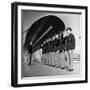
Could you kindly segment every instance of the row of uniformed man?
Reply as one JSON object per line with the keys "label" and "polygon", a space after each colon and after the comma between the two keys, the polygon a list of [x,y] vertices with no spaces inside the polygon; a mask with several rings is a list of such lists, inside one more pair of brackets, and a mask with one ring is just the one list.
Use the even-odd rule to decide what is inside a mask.
{"label": "row of uniformed man", "polygon": [[64,67],[63,64],[64,63],[60,61],[64,59],[63,55],[65,54],[63,54],[65,49],[65,45],[64,41],[65,43],[63,36],[63,34],[60,35],[56,35],[52,38],[47,39],[49,40],[44,41],[43,45],[42,46],[42,56],[43,64],[47,64],[48,65],[57,67],[61,67],[61,64],[63,68]]}
{"label": "row of uniformed man", "polygon": [[41,45],[42,51],[42,60],[43,64],[46,64],[52,66],[58,67],[65,68],[65,66],[72,68],[72,62],[73,58],[72,54],[72,50],[75,49],[75,40],[74,35],[69,32],[69,34],[65,36],[64,33],[55,35],[55,37],[53,38],[49,38],[48,40],[44,41],[45,42]]}
{"label": "row of uniformed man", "polygon": [[42,45],[43,52],[42,53],[55,52],[58,50],[61,52],[63,49],[64,51],[64,45],[65,47],[63,35],[58,35],[60,36],[56,35],[55,37],[51,38],[47,39],[49,40],[44,41],[44,43]]}

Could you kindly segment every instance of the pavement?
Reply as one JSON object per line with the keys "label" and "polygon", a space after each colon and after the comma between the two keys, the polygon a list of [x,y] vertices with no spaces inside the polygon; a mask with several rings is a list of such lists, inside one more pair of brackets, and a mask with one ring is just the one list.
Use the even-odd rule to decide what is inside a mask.
{"label": "pavement", "polygon": [[47,76],[52,76],[65,75],[70,75],[74,74],[72,75],[79,74],[80,74],[80,61],[75,61],[77,62],[73,62],[73,68],[74,70],[70,72],[65,69],[61,70],[60,68],[53,67],[48,65],[38,64],[40,63],[33,64],[29,66],[27,63],[23,62],[22,67],[22,77],[34,77]]}

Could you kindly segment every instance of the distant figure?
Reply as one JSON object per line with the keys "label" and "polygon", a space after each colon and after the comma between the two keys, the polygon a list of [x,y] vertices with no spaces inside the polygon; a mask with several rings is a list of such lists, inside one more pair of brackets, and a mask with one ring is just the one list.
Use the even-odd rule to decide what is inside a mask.
{"label": "distant figure", "polygon": [[29,57],[29,61],[28,65],[31,65],[32,55],[32,46],[30,44],[28,50]]}
{"label": "distant figure", "polygon": [[37,50],[33,53],[33,60],[34,60],[39,63],[43,62],[42,61],[41,58],[42,60],[42,48],[41,48]]}

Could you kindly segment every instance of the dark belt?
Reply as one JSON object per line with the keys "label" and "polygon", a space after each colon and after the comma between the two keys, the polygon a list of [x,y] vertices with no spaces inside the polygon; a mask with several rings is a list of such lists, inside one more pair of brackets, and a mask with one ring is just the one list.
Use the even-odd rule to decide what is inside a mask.
{"label": "dark belt", "polygon": [[62,53],[60,52],[65,52],[65,50],[61,50],[58,52]]}

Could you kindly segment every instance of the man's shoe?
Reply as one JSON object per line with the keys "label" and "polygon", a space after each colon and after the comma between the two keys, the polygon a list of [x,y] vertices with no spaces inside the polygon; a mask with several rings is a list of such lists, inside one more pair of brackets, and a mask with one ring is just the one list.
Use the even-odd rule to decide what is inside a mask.
{"label": "man's shoe", "polygon": [[68,69],[69,72],[70,70],[70,72],[74,70],[75,69]]}
{"label": "man's shoe", "polygon": [[61,67],[61,69],[65,69],[65,67]]}

